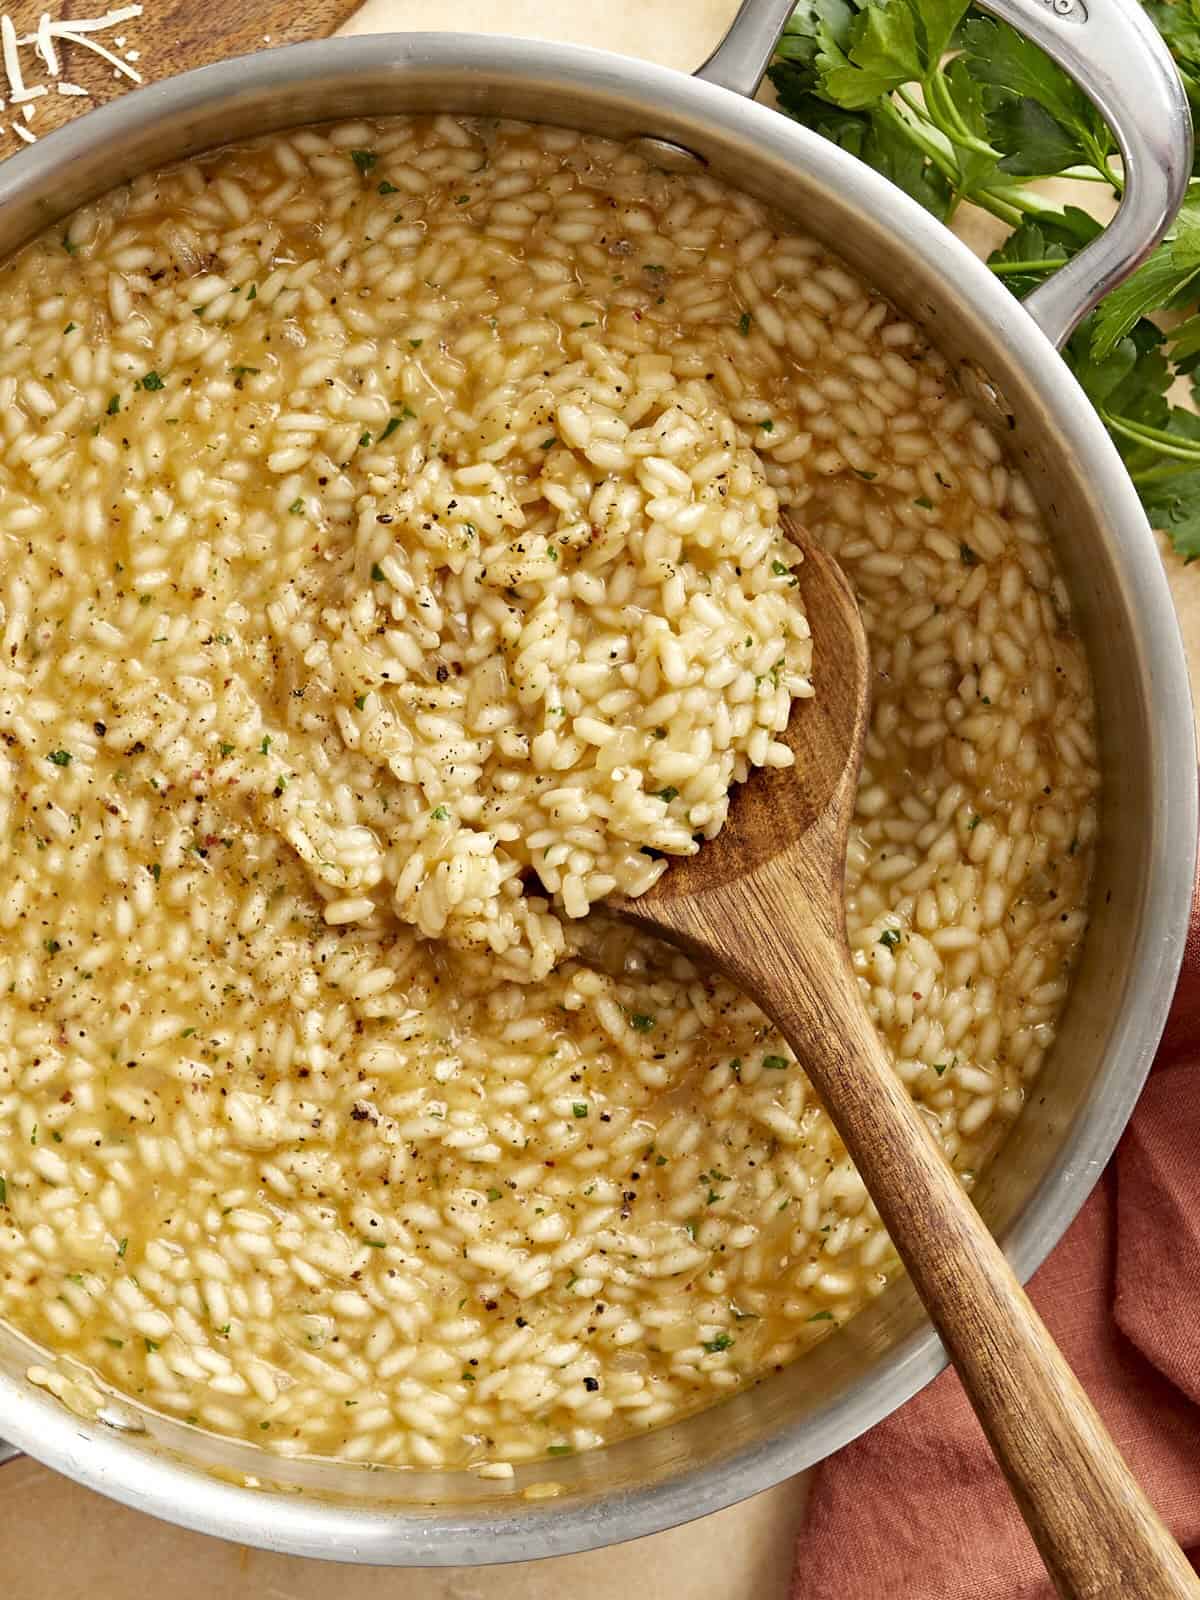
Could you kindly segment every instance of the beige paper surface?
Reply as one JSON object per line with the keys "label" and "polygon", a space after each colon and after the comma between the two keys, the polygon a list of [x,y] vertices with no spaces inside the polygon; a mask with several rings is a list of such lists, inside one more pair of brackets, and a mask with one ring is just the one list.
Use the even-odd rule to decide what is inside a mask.
{"label": "beige paper surface", "polygon": [[498,0],[486,5],[477,0],[369,0],[341,31],[345,33],[388,31],[462,31],[491,34],[508,34],[607,49],[692,72],[712,54],[738,10],[738,0]]}
{"label": "beige paper surface", "polygon": [[26,1460],[0,1468],[0,1589],[12,1600],[627,1600],[785,1600],[793,1535],[801,1511],[804,1482],[801,1478],[702,1522],[630,1544],[585,1555],[500,1567],[435,1571],[373,1569],[273,1555],[193,1534],[118,1506]]}

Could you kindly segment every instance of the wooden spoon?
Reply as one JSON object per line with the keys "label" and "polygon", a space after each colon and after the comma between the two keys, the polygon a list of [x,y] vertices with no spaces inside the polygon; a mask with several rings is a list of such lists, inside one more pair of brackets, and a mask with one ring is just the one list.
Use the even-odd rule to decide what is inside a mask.
{"label": "wooden spoon", "polygon": [[792,769],[761,770],[735,791],[724,830],[692,857],[677,859],[648,894],[614,906],[624,917],[721,969],[761,1006],[782,1031],[827,1109],[937,1329],[1061,1596],[1112,1600],[1175,1600],[1200,1596],[1200,1580],[1152,1508],[904,1089],[865,1010],[848,951],[844,907],[844,864],[869,706],[869,652],[856,601],[836,562],[789,529],[806,556],[798,572],[813,636],[816,697],[796,703],[785,737],[797,758]]}

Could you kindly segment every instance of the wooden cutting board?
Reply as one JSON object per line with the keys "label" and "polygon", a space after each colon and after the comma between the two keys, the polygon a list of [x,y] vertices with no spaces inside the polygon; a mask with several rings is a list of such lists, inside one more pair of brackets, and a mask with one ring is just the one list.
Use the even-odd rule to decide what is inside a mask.
{"label": "wooden cutting board", "polygon": [[[129,64],[146,83],[258,49],[321,37],[336,31],[359,7],[361,0],[143,0],[143,15],[88,36],[122,59],[135,52]],[[8,104],[1,113],[0,159],[18,152],[25,146],[11,126],[20,121],[37,137],[137,85],[87,47],[61,39],[55,45],[63,81],[88,89],[88,96],[63,96],[31,45],[21,46],[18,56],[26,85],[50,85],[50,92],[30,103],[35,112],[27,124],[20,108]],[[10,0],[5,8],[19,37],[34,34],[43,11],[59,22],[97,18],[122,5],[122,0],[43,0]],[[9,98],[0,73],[0,97]]]}
{"label": "wooden cutting board", "polygon": [[[605,0],[603,7],[575,0],[489,0],[257,0],[142,0],[143,15],[87,36],[117,56],[146,83],[239,54],[324,36],[339,31],[359,33],[438,30],[510,34],[604,48],[693,72],[715,49],[738,9],[738,0]],[[27,147],[14,124],[36,137],[138,85],[88,47],[63,40],[56,47],[61,73],[56,81],[30,43],[20,47],[19,60],[26,85],[46,85],[50,91],[31,102],[30,120],[12,103],[0,109],[0,160]],[[85,23],[124,6],[125,0],[10,0],[7,9],[19,38],[34,35],[44,10],[57,24]],[[59,81],[88,90],[87,96],[59,94]],[[10,97],[0,68],[0,97]]]}

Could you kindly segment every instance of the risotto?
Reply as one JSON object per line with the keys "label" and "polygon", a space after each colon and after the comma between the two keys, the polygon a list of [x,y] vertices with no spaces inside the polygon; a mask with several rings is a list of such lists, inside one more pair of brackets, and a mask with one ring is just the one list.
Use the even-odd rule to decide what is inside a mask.
{"label": "risotto", "polygon": [[810,240],[709,176],[658,173],[622,147],[563,131],[425,117],[302,131],[219,153],[131,185],[41,238],[0,271],[0,736],[0,1315],[44,1348],[33,1377],[85,1412],[113,1389],[171,1416],[281,1452],[508,1474],[515,1462],[594,1446],[705,1405],[793,1359],[881,1290],[897,1264],[876,1213],[798,1065],[761,1012],[723,980],[608,916],[597,901],[640,890],[722,824],[730,784],[791,757],[778,738],[794,698],[821,690],[779,507],[788,507],[851,575],[873,644],[874,704],[847,870],[849,935],[864,996],[904,1081],[968,1185],[1018,1111],[1051,1041],[1085,926],[1097,783],[1088,669],[1033,498],[918,331]]}

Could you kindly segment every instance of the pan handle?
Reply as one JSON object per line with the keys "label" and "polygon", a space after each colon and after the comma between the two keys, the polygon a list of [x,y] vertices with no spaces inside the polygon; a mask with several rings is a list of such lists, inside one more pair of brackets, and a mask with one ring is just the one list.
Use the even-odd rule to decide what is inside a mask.
{"label": "pan handle", "polygon": [[743,0],[728,30],[712,54],[696,71],[695,76],[748,97],[755,95],[797,0]]}
{"label": "pan handle", "polygon": [[1122,156],[1126,183],[1122,202],[1106,231],[1024,299],[1025,309],[1055,346],[1061,348],[1084,316],[1108,293],[1135,270],[1163,237],[1186,194],[1192,159],[1192,123],[1186,93],[1177,68],[1155,26],[1132,0],[982,0],[984,8],[1034,41],[1079,84],[1112,129]]}
{"label": "pan handle", "polygon": [[[1060,349],[1088,311],[1139,266],[1166,232],[1186,193],[1192,158],[1192,125],[1187,98],[1179,73],[1159,33],[1135,0],[978,0],[982,8],[1027,36],[1076,81],[1113,130],[1124,163],[1125,191],[1114,219],[1101,235],[1025,299],[1024,307],[1048,339]],[[696,76],[746,95],[755,94],[792,8],[792,0],[744,0],[727,35]]]}

